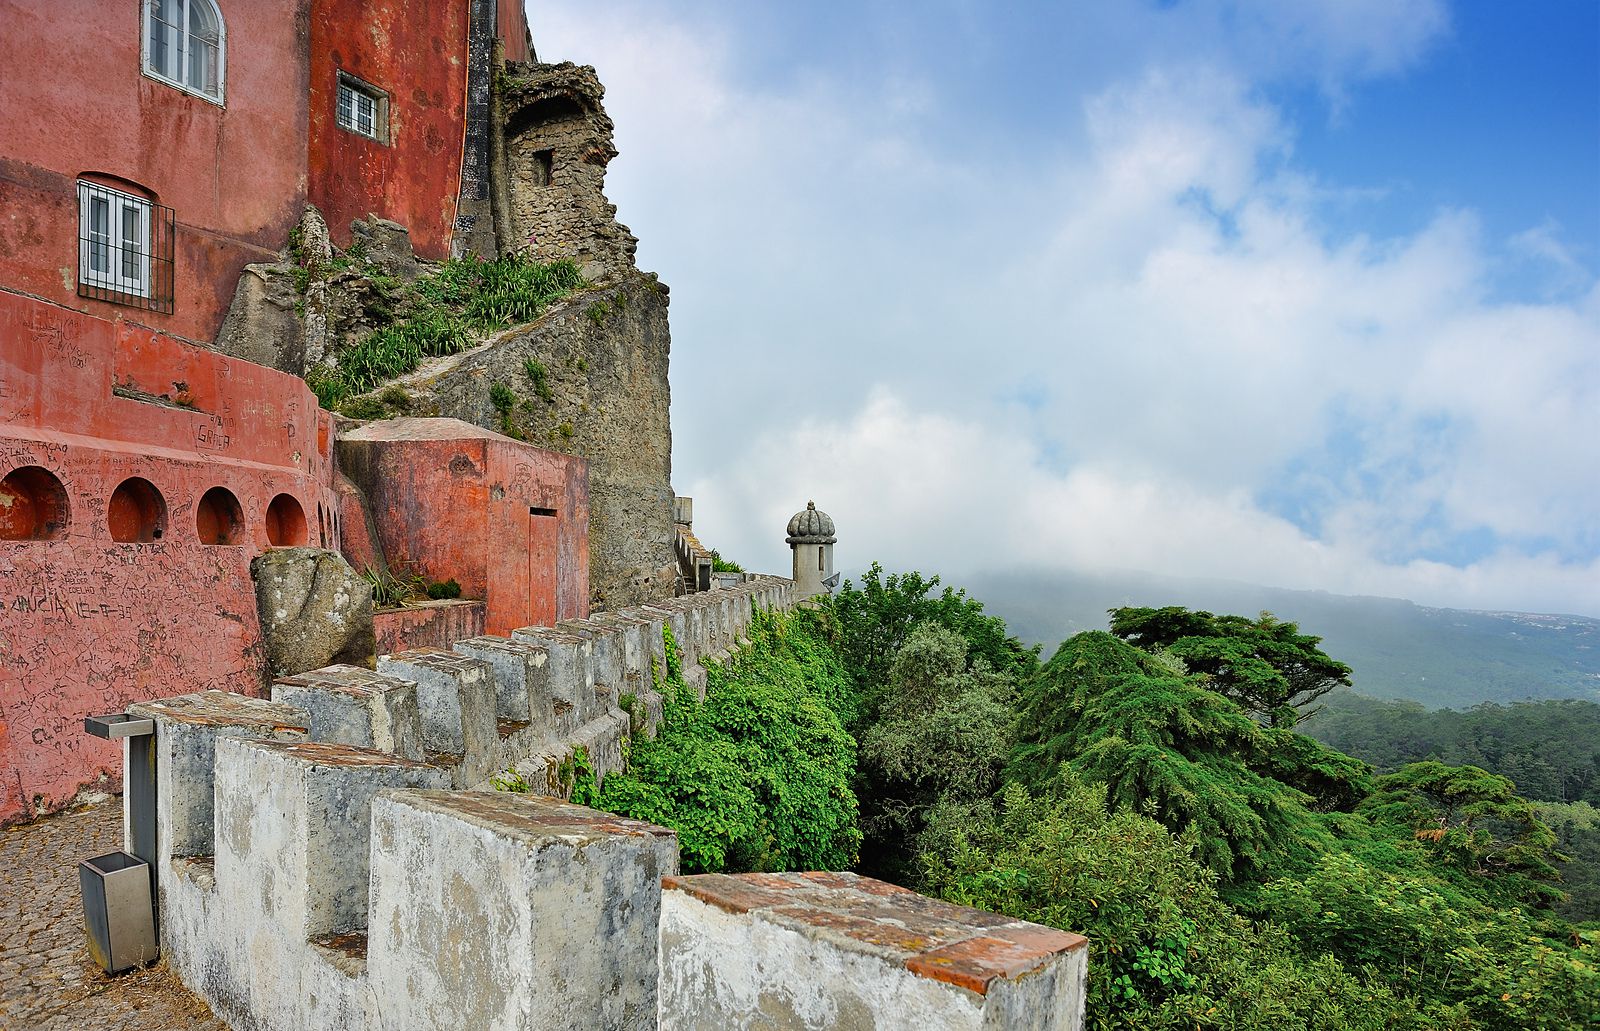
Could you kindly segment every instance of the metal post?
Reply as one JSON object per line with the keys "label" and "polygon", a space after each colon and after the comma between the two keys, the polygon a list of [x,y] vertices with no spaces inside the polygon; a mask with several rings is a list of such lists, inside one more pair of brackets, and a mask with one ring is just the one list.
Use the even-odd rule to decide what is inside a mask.
{"label": "metal post", "polygon": [[126,808],[125,845],[129,853],[149,866],[152,918],[159,933],[158,890],[156,787],[156,759],[154,721],[121,713],[85,717],[84,730],[92,735],[109,740],[121,740],[124,744],[124,796]]}

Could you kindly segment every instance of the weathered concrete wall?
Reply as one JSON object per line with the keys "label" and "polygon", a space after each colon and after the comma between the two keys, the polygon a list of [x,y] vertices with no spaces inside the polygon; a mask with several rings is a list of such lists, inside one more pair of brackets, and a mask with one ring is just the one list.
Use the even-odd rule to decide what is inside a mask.
{"label": "weathered concrete wall", "polygon": [[373,995],[384,1000],[385,1019],[403,1028],[525,1028],[543,1031],[588,1031],[592,1029],[654,1029],[657,1025],[655,950],[662,878],[677,872],[678,848],[674,831],[551,799],[498,793],[396,792],[378,799],[372,812],[373,906],[368,960]]}
{"label": "weathered concrete wall", "polygon": [[[494,404],[490,393],[497,382],[515,395],[508,428],[539,446],[585,458],[589,464],[589,577],[593,609],[616,608],[672,595],[675,576],[672,512],[668,302],[665,288],[650,277],[634,273],[612,287],[585,292],[556,305],[533,326],[502,334],[476,350],[434,363],[400,382],[413,394],[414,412],[445,416],[500,430],[509,421]],[[545,368],[549,398],[541,397],[526,370],[530,359]]]}
{"label": "weathered concrete wall", "polygon": [[[730,588],[547,628],[457,642],[453,652],[421,651],[394,656],[388,674],[338,666],[279,682],[272,702],[213,692],[143,704],[134,711],[155,720],[156,835],[148,850],[158,884],[165,961],[235,1028],[447,1029],[848,1028],[1072,1029],[1081,1026],[1086,951],[1082,937],[929,899],[882,882],[836,873],[677,877],[677,843],[670,830],[531,794],[444,790],[493,751],[498,760],[533,749],[569,748],[599,721],[627,734],[628,718],[611,707],[616,684],[636,684],[660,664],[663,627],[684,643],[684,662],[716,661],[738,644],[755,608],[792,604],[792,582],[757,577]],[[427,745],[442,729],[469,727],[459,755],[443,756]],[[572,730],[597,709],[608,715]]]}
{"label": "weathered concrete wall", "polygon": [[485,611],[483,601],[443,600],[416,604],[402,608],[376,610],[373,615],[377,655],[383,655],[419,647],[448,647],[456,641],[478,636],[485,632]]}
{"label": "weathered concrete wall", "polygon": [[897,886],[846,872],[690,876],[665,881],[660,932],[661,1026],[688,1031],[757,1026],[824,1031],[836,1028],[916,1028],[928,1031],[975,1031],[1000,1028],[1075,1031],[1083,1026],[1087,949],[1084,937],[920,896]]}
{"label": "weathered concrete wall", "polygon": [[262,685],[261,637],[249,560],[275,544],[334,544],[340,524],[332,490],[331,422],[301,380],[186,345],[152,331],[107,321],[0,291],[0,480],[0,508],[11,513],[34,507],[15,486],[31,477],[56,492],[43,522],[27,517],[0,528],[0,627],[0,823],[59,807],[72,799],[81,784],[115,778],[119,765],[115,746],[83,734],[81,718],[171,691],[174,684],[254,692]]}
{"label": "weathered concrete wall", "polygon": [[572,258],[590,281],[604,282],[633,271],[637,239],[615,219],[617,210],[603,194],[606,165],[618,154],[612,142],[614,125],[602,106],[604,89],[592,67],[563,64],[512,65],[503,81],[504,133],[512,240],[501,242],[506,249],[526,248],[541,260]]}
{"label": "weathered concrete wall", "polygon": [[386,561],[442,581],[455,578],[466,596],[484,599],[487,632],[503,633],[524,625],[586,615],[588,601],[589,555],[586,536],[590,515],[589,484],[584,461],[522,443],[477,426],[450,419],[407,419],[373,422],[342,434],[337,445],[342,469],[365,493]]}

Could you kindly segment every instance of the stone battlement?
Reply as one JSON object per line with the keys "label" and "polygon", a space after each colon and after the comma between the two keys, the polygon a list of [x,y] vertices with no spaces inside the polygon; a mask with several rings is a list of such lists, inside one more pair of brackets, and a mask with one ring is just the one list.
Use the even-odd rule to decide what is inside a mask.
{"label": "stone battlement", "polygon": [[[1082,1008],[1082,939],[936,901],[849,874],[679,877],[675,832],[566,803],[573,751],[584,746],[598,778],[624,767],[626,736],[660,718],[667,627],[680,645],[685,678],[704,691],[704,667],[737,649],[756,610],[792,607],[792,582],[757,576],[731,588],[585,618],[380,657],[378,671],[338,665],[277,681],[269,701],[215,690],[140,704],[130,711],[154,721],[155,827],[152,860],[163,950],[174,971],[235,1028],[637,1028],[749,1026],[742,986],[755,985],[762,1014],[777,1000],[797,1014],[793,1027],[824,1027],[806,1013],[872,1014],[877,1026],[899,1026],[896,999],[914,999],[937,1027],[1077,1027]],[[819,958],[858,979],[827,988],[840,1002],[817,1010],[809,980]],[[489,791],[489,780],[514,768],[548,795]],[[809,941],[797,951],[787,932]]]}

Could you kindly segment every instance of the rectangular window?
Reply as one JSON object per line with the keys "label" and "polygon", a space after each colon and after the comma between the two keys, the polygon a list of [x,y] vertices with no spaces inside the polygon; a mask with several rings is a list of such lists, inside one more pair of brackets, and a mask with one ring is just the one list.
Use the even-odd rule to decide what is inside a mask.
{"label": "rectangular window", "polygon": [[172,252],[173,210],[135,195],[93,183],[78,182],[79,228],[78,294],[165,312],[172,312]]}
{"label": "rectangular window", "polygon": [[383,143],[387,143],[388,117],[388,97],[386,93],[344,72],[340,72],[337,87],[336,120],[339,127]]}

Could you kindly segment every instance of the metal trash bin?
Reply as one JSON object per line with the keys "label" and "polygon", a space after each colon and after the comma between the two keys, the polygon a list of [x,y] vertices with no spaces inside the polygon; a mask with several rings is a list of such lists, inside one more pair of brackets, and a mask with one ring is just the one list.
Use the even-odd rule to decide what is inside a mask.
{"label": "metal trash bin", "polygon": [[80,862],[79,877],[84,910],[84,923],[89,950],[94,961],[109,973],[116,973],[154,961],[159,954],[154,925],[150,869],[147,863],[121,850]]}

